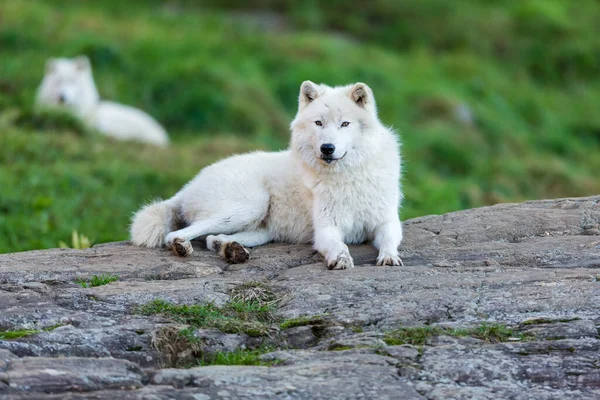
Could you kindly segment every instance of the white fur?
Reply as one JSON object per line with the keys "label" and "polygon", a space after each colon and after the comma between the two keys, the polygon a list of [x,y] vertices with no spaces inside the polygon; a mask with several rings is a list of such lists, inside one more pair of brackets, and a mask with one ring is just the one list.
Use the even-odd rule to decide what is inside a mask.
{"label": "white fur", "polygon": [[79,118],[89,127],[115,139],[124,140],[133,140],[163,146],[168,145],[168,137],[165,131],[151,116],[140,110],[113,102],[101,101],[93,79],[91,66],[88,59],[84,55],[73,59],[60,58],[48,60],[45,75],[37,93],[36,103],[37,107],[52,108],[64,108]]}
{"label": "white fur", "polygon": [[[347,245],[371,241],[379,250],[377,265],[400,265],[398,247],[402,239],[402,229],[398,214],[398,208],[401,200],[399,143],[396,134],[378,120],[374,96],[370,88],[362,83],[334,88],[305,81],[301,87],[298,113],[291,125],[292,137],[289,150],[274,153],[258,152],[230,157],[205,168],[173,197],[165,202],[153,203],[134,214],[131,230],[132,243],[155,248],[164,244],[170,247],[176,242],[184,242],[206,234],[208,249],[217,250],[225,243],[236,241],[242,245],[251,247],[273,241],[296,243],[311,243],[323,255],[329,268],[342,269],[354,266]],[[329,164],[320,150],[322,144],[332,144],[336,147]],[[187,227],[175,231],[177,224]]]}

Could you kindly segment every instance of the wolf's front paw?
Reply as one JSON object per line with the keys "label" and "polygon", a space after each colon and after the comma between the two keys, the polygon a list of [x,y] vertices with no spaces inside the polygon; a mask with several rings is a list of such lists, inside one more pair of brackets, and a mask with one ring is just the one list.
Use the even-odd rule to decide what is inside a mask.
{"label": "wolf's front paw", "polygon": [[402,266],[404,265],[400,257],[396,254],[384,253],[380,253],[377,259],[377,261],[376,265],[379,266]]}
{"label": "wolf's front paw", "polygon": [[170,247],[173,252],[177,255],[183,257],[191,255],[193,252],[193,248],[190,241],[178,238],[176,238],[170,243]]}
{"label": "wolf's front paw", "polygon": [[339,270],[351,268],[354,268],[353,260],[349,253],[340,253],[336,258],[327,262],[327,268],[331,270]]}

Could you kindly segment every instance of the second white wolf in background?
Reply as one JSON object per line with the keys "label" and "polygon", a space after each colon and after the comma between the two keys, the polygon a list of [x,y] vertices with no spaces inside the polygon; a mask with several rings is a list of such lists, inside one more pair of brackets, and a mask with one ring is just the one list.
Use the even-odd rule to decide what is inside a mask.
{"label": "second white wolf in background", "polygon": [[62,108],[72,113],[83,121],[88,127],[115,139],[122,140],[132,140],[165,147],[169,141],[168,136],[162,126],[146,113],[136,108],[108,101],[101,101],[93,78],[91,65],[88,58],[84,56],[80,56],[73,59],[61,58],[47,60],[45,75],[37,93],[36,105],[41,108]]}
{"label": "second white wolf in background", "polygon": [[399,144],[396,134],[379,121],[373,91],[363,83],[334,88],[306,81],[301,85],[298,114],[291,125],[292,135],[290,149],[280,152],[257,152],[230,157],[205,168],[170,200],[153,202],[135,214],[131,228],[131,239],[134,244],[150,247],[168,246],[178,255],[190,255],[193,250],[189,240],[207,234],[207,246],[229,262],[244,262],[250,254],[243,246],[253,247],[272,241],[296,243],[311,243],[324,256],[327,267],[331,269],[353,268],[353,261],[347,245],[371,241],[379,251],[376,265],[401,265],[398,248],[402,239],[402,230],[398,209],[401,198]]}

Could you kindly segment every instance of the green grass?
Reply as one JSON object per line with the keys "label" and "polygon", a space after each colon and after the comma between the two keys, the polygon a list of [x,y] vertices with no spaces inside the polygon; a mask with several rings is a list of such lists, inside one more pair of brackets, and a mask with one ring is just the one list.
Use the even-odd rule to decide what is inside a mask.
{"label": "green grass", "polygon": [[456,337],[467,336],[476,338],[488,343],[499,343],[508,341],[512,338],[520,340],[527,340],[528,336],[517,331],[502,324],[492,323],[482,323],[481,325],[470,328],[453,329],[436,326],[408,327],[402,327],[385,333],[384,340],[387,345],[397,345],[408,344],[416,346],[424,346],[430,338],[443,335]]}
{"label": "green grass", "polygon": [[75,282],[82,287],[87,288],[101,286],[109,284],[109,283],[117,281],[120,278],[116,275],[112,274],[103,274],[99,275],[93,275],[89,280],[80,278],[76,279],[75,278]]}
{"label": "green grass", "polygon": [[162,353],[167,362],[166,366],[181,368],[189,368],[198,366],[217,365],[256,365],[267,366],[276,365],[279,361],[263,361],[259,359],[261,355],[275,350],[275,348],[264,344],[252,349],[239,349],[229,352],[205,353],[204,348],[204,342],[197,334],[198,326],[189,326],[182,329],[167,326],[160,328],[153,333],[152,342],[152,346]]}
{"label": "green grass", "polygon": [[328,351],[342,351],[351,350],[360,347],[345,346],[341,346],[329,346]]}
{"label": "green grass", "polygon": [[[162,299],[156,299],[138,307],[136,312],[146,315],[162,315],[175,321],[188,325],[192,328],[215,328],[227,333],[245,333],[251,336],[264,336],[271,331],[284,330],[298,326],[323,324],[325,315],[303,316],[291,319],[278,318],[273,314],[279,300],[271,288],[265,283],[253,281],[249,281],[238,285],[229,291],[231,299],[220,307],[211,302],[192,304],[175,304]],[[189,331],[182,331],[178,334],[189,342],[194,342],[193,329]]]}
{"label": "green grass", "polygon": [[59,248],[70,248],[82,250],[82,249],[86,249],[91,247],[91,243],[89,239],[85,235],[81,234],[80,235],[77,231],[73,231],[70,245],[62,241],[59,242]]}
{"label": "green grass", "polygon": [[540,318],[535,318],[523,321],[520,325],[525,326],[543,324],[562,323],[569,322],[578,320],[581,319],[577,317],[567,318],[549,319],[551,318],[538,317]]}
{"label": "green grass", "polygon": [[159,314],[170,318],[178,322],[201,328],[215,328],[227,333],[245,333],[251,336],[262,336],[268,333],[269,327],[268,323],[272,317],[269,312],[273,309],[266,308],[255,303],[244,304],[237,302],[230,302],[221,307],[211,303],[186,305],[188,304],[175,304],[159,299],[157,299],[140,307],[139,312],[146,315],[150,315]]}
{"label": "green grass", "polygon": [[[54,247],[61,241],[68,243],[74,230],[96,243],[126,239],[130,215],[149,199],[170,197],[202,167],[230,154],[257,149],[284,149],[289,139],[288,126],[296,111],[299,85],[305,79],[336,85],[364,80],[375,92],[381,121],[400,130],[403,142],[405,199],[401,213],[402,219],[509,201],[600,194],[600,112],[600,37],[597,33],[600,5],[595,1],[538,0],[485,2],[474,0],[457,3],[440,0],[344,3],[344,18],[339,15],[340,0],[325,2],[294,2],[282,0],[235,2],[148,1],[142,2],[51,0],[15,0],[0,2],[0,236],[0,253]],[[101,96],[146,110],[167,127],[174,145],[164,150],[136,144],[117,143],[88,131],[70,116],[33,113],[31,105],[48,57],[89,55]],[[252,12],[269,7],[283,17],[283,30],[260,27],[272,17]],[[472,119],[460,117],[465,109]]]}
{"label": "green grass", "polygon": [[187,325],[183,330],[168,326],[157,330],[153,335],[152,345],[164,355],[170,366],[175,367],[186,367],[195,366],[191,360],[195,360],[196,365],[271,365],[275,363],[260,361],[259,356],[273,349],[264,345],[255,349],[238,349],[232,352],[223,352],[215,354],[205,354],[203,341],[197,334],[197,329],[214,328],[226,333],[243,333],[255,337],[265,337],[274,330],[276,319],[272,314],[278,299],[268,285],[260,282],[249,281],[236,286],[229,291],[230,300],[220,307],[213,303],[185,304],[176,304],[160,299],[156,299],[139,307],[136,312],[146,315],[160,315],[173,321]]}
{"label": "green grass", "polygon": [[162,315],[181,323],[200,328],[215,328],[227,333],[245,333],[251,336],[264,336],[270,331],[277,328],[284,330],[299,326],[322,324],[324,320],[324,315],[306,316],[290,319],[279,319],[273,316],[274,306],[261,304],[254,302],[243,302],[232,300],[222,306],[218,306],[213,303],[187,304],[176,304],[160,299],[156,299],[139,307],[137,312],[146,315]]}
{"label": "green grass", "polygon": [[18,329],[20,330],[4,331],[0,332],[0,340],[8,340],[17,339],[37,334],[41,332],[41,330],[35,329]]}
{"label": "green grass", "polygon": [[297,318],[287,319],[280,323],[280,329],[284,330],[299,326],[303,326],[315,324],[323,324],[325,315],[314,315],[312,316],[301,316]]}
{"label": "green grass", "polygon": [[275,349],[268,347],[264,347],[262,348],[250,350],[246,349],[241,349],[230,352],[219,352],[207,359],[199,359],[197,363],[201,366],[216,365],[233,365],[256,366],[272,366],[277,364],[277,361],[262,361],[259,356],[272,351]]}
{"label": "green grass", "polygon": [[361,326],[351,326],[350,329],[355,333],[362,333],[364,332],[364,328]]}
{"label": "green grass", "polygon": [[432,337],[441,335],[443,331],[440,327],[425,326],[423,327],[402,327],[392,331],[386,332],[384,340],[387,345],[397,345],[408,344],[418,346],[426,344],[427,340]]}
{"label": "green grass", "polygon": [[11,340],[18,339],[38,334],[42,332],[48,332],[53,330],[64,325],[62,324],[57,324],[45,328],[39,329],[18,329],[14,330],[0,331],[0,340]]}
{"label": "green grass", "polygon": [[[526,336],[502,324],[483,324],[477,327],[467,330],[463,334],[477,338],[490,343],[497,343],[509,341],[510,338],[522,340],[526,339]],[[456,335],[460,336],[462,333],[460,332]]]}

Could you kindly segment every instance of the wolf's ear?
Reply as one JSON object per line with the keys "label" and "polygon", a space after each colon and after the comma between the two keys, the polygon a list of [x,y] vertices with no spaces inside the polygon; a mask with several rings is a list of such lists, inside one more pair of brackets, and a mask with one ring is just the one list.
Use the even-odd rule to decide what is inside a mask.
{"label": "wolf's ear", "polygon": [[359,82],[353,85],[350,90],[349,95],[350,99],[356,104],[360,107],[370,110],[375,110],[375,101],[373,93],[369,86],[363,83]]}
{"label": "wolf's ear", "polygon": [[300,89],[299,102],[299,110],[304,108],[318,97],[319,95],[316,85],[312,82],[307,80],[303,82]]}
{"label": "wolf's ear", "polygon": [[56,68],[56,60],[53,58],[51,58],[47,60],[45,64],[45,70],[46,74],[50,74],[54,72]]}
{"label": "wolf's ear", "polygon": [[84,55],[80,55],[80,56],[75,57],[74,61],[76,66],[79,71],[84,71],[89,70],[91,69],[91,65],[90,61],[88,57]]}

